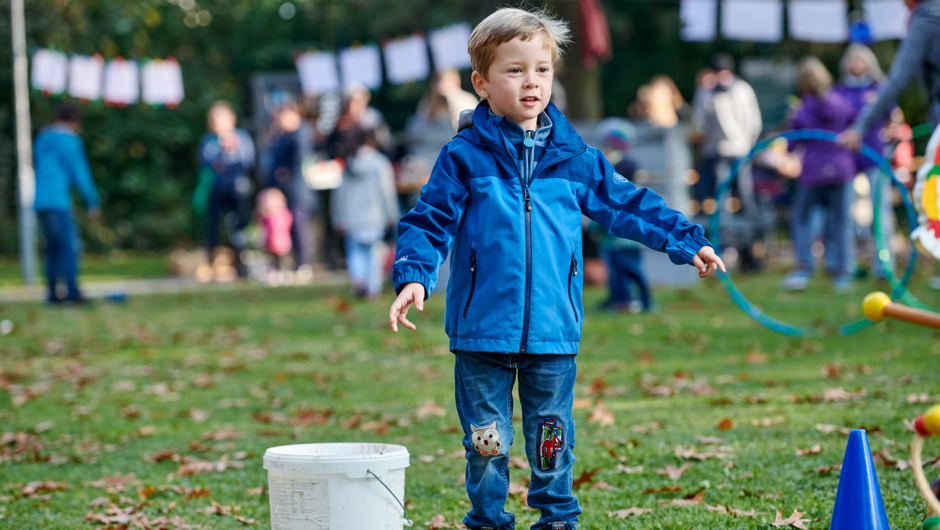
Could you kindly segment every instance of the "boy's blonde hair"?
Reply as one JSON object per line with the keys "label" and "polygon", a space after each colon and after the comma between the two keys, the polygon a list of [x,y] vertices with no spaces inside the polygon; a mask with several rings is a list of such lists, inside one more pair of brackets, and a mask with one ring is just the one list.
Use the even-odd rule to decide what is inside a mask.
{"label": "boy's blonde hair", "polygon": [[817,96],[821,96],[829,90],[833,83],[833,79],[830,73],[823,63],[817,58],[813,56],[806,56],[797,64],[797,79],[800,90],[805,90]]}
{"label": "boy's blonde hair", "polygon": [[495,58],[496,50],[499,45],[519,37],[524,41],[539,36],[545,39],[545,44],[552,52],[553,63],[560,58],[562,46],[568,45],[570,32],[567,23],[552,16],[544,10],[531,12],[515,8],[502,8],[493,13],[477,25],[469,38],[468,47],[473,69],[486,78],[489,69]]}

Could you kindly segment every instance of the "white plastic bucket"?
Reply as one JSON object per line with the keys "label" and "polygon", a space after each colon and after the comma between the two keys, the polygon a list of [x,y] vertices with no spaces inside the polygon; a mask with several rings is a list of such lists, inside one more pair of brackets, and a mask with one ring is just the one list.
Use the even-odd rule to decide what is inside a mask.
{"label": "white plastic bucket", "polygon": [[263,466],[268,472],[272,530],[401,530],[406,523],[403,507],[398,502],[404,502],[405,468],[409,466],[409,454],[405,446],[385,444],[353,443],[329,443],[280,446],[267,449],[263,459]]}

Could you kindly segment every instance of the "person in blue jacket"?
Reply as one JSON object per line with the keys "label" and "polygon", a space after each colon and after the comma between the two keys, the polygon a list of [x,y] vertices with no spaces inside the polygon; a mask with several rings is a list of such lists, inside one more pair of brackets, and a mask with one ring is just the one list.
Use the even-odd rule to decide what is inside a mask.
{"label": "person in blue jacket", "polygon": [[220,220],[226,225],[229,242],[235,252],[235,263],[239,276],[244,276],[246,272],[240,258],[241,251],[245,248],[246,241],[243,232],[251,218],[251,205],[250,201],[251,185],[250,174],[255,162],[255,149],[251,136],[245,131],[236,127],[237,117],[233,108],[227,102],[219,101],[212,105],[207,116],[209,130],[200,141],[197,160],[199,167],[199,182],[193,196],[193,207],[197,214],[206,213],[208,218],[208,253],[211,262],[218,240]]}
{"label": "person in blue jacket", "polygon": [[514,438],[512,387],[518,376],[526,454],[532,470],[527,503],[542,512],[534,530],[570,530],[576,528],[581,509],[572,491],[574,428],[572,413],[577,355],[582,325],[582,211],[613,235],[632,239],[664,252],[677,264],[694,264],[703,278],[725,267],[704,236],[704,228],[690,223],[649,189],[639,189],[617,173],[600,151],[585,144],[550,99],[555,62],[569,35],[566,24],[543,13],[506,8],[496,11],[475,27],[468,44],[473,66],[472,81],[482,103],[461,117],[458,135],[444,147],[415,208],[401,218],[393,276],[398,296],[389,311],[390,327],[397,333],[398,323],[415,330],[406,313],[413,304],[419,311],[436,284],[439,266],[450,252],[451,274],[446,296],[445,327],[455,359],[455,393],[467,462],[466,488],[472,507],[462,522],[470,529],[514,529],[515,516],[503,510],[508,492],[508,454]]}
{"label": "person in blue jacket", "polygon": [[[56,110],[56,121],[39,132],[34,142],[35,190],[34,210],[37,215],[45,239],[46,271],[48,286],[48,302],[53,303],[65,302],[82,303],[86,301],[78,287],[77,278],[80,240],[71,213],[72,202],[71,191],[76,187],[84,199],[91,219],[97,219],[100,214],[100,198],[91,174],[82,139],[77,135],[82,119],[81,109],[70,103],[61,103]],[[67,296],[63,299],[56,294],[56,283],[59,278],[63,279],[67,287]]]}

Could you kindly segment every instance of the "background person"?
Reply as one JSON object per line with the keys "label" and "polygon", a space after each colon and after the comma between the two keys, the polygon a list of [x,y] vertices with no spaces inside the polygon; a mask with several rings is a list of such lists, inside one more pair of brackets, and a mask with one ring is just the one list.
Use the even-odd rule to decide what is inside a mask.
{"label": "background person", "polygon": [[[651,311],[653,307],[651,291],[642,266],[642,245],[635,241],[610,235],[598,223],[591,221],[589,225],[589,233],[597,241],[600,252],[608,267],[609,297],[600,307],[615,312],[629,311],[635,312],[632,288],[635,283],[639,294],[639,307],[644,311]],[[609,118],[598,124],[596,136],[599,141],[599,147],[616,172],[632,182],[639,165],[630,155],[637,135],[636,128],[628,121],[618,118]]]}
{"label": "background person", "polygon": [[311,126],[305,122],[301,108],[296,104],[292,103],[283,106],[275,114],[275,135],[268,148],[272,167],[266,179],[266,185],[280,190],[285,198],[293,220],[290,231],[290,237],[294,259],[294,266],[301,280],[312,279],[313,236],[310,216],[315,204],[316,197],[305,181],[302,172],[302,161],[312,153],[314,140]]}
{"label": "background person", "polygon": [[331,193],[333,227],[345,236],[346,262],[354,294],[364,298],[375,298],[381,294],[383,279],[382,261],[377,254],[377,245],[381,242],[387,231],[398,222],[400,215],[391,162],[377,149],[374,131],[357,128],[346,132],[344,150],[347,154],[342,184]]}
{"label": "background person", "polygon": [[[854,194],[851,182],[856,173],[854,153],[834,143],[822,140],[800,140],[787,146],[800,154],[802,170],[797,182],[798,190],[791,208],[791,236],[796,257],[796,268],[783,279],[782,285],[785,290],[804,290],[816,266],[812,250],[812,218],[815,207],[822,207],[825,212],[825,252],[833,255],[826,261],[836,291],[846,291],[852,288],[852,274],[849,251],[851,230],[850,209]],[[832,131],[841,131],[856,117],[856,112],[850,103],[832,89],[832,78],[825,66],[815,57],[810,56],[801,60],[797,67],[797,83],[803,97],[802,104],[789,124],[792,129],[818,129]]]}
{"label": "background person", "polygon": [[[92,177],[83,142],[77,133],[81,125],[82,115],[78,107],[69,103],[61,103],[56,110],[56,121],[39,132],[33,145],[35,172],[35,201],[33,207],[37,215],[46,244],[46,274],[48,286],[47,302],[52,303],[65,302],[82,303],[86,301],[79,289],[77,280],[80,239],[72,215],[72,190],[77,189],[84,199],[91,219],[97,219],[100,215],[100,198]],[[61,300],[55,291],[58,278],[63,279],[67,287],[67,295]]]}
{"label": "background person", "polygon": [[[254,144],[249,134],[243,130],[236,128],[237,118],[233,108],[226,103],[221,101],[213,104],[207,115],[208,131],[201,139],[198,152],[198,163],[200,167],[200,183],[194,198],[194,208],[204,208],[208,216],[208,249],[210,262],[218,242],[219,222],[225,222],[229,243],[234,251],[235,267],[239,277],[246,274],[240,255],[246,244],[242,231],[250,223],[251,208],[249,196],[251,192],[250,172],[255,162]],[[206,206],[199,204],[205,195]],[[210,190],[205,194],[204,189]]]}
{"label": "background person", "polygon": [[[853,43],[846,50],[840,64],[841,77],[833,90],[847,100],[858,111],[864,110],[865,106],[877,100],[884,75],[873,52],[863,44]],[[883,175],[875,163],[860,153],[855,153],[855,162],[857,170],[866,172],[870,185],[870,195],[874,199],[876,184],[880,186],[880,203],[874,207],[879,209],[881,231],[886,235],[886,241],[890,242],[895,229],[895,224],[890,179]],[[893,108],[888,108],[875,122],[864,137],[864,144],[869,146],[878,154],[886,154],[886,138],[885,129],[888,124]],[[869,252],[872,268],[877,278],[884,278],[881,261]],[[849,249],[850,263],[854,263],[854,237]],[[867,241],[872,239],[871,230],[866,229],[862,240]]]}

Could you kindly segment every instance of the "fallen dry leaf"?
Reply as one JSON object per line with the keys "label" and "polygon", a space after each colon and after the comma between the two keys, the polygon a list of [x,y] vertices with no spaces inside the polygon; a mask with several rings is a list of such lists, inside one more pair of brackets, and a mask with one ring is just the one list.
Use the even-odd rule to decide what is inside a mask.
{"label": "fallen dry leaf", "polygon": [[614,421],[614,415],[605,409],[603,400],[600,399],[588,418],[588,422],[591,423],[599,422],[601,426],[613,425]]}
{"label": "fallen dry leaf", "polygon": [[670,479],[675,480],[679,480],[686,471],[692,467],[688,462],[680,467],[676,467],[670,464],[666,465],[665,469],[656,469],[655,472],[661,475],[667,475]]}
{"label": "fallen dry leaf", "polygon": [[638,474],[643,472],[645,466],[637,466],[633,467],[625,466],[622,464],[618,464],[616,469],[614,471],[615,473]]}
{"label": "fallen dry leaf", "polygon": [[574,399],[573,404],[573,410],[585,409],[589,408],[593,406],[593,399]]}
{"label": "fallen dry leaf", "polygon": [[141,485],[140,481],[134,478],[135,476],[133,472],[123,476],[118,472],[112,477],[107,477],[91,482],[84,482],[83,484],[88,487],[105,488],[115,491],[122,491],[129,486],[136,486]]}
{"label": "fallen dry leaf", "polygon": [[799,529],[807,530],[805,524],[811,522],[807,519],[804,519],[805,512],[800,512],[795,508],[793,512],[788,518],[784,519],[782,517],[782,512],[778,511],[776,513],[776,517],[775,521],[769,523],[770,525],[775,527],[792,526]]}
{"label": "fallen dry leaf", "polygon": [[603,378],[599,377],[592,381],[586,389],[586,392],[590,395],[603,394],[605,390],[610,386]]}
{"label": "fallen dry leaf", "polygon": [[815,469],[806,471],[805,470],[804,474],[814,473],[821,474],[825,474],[833,472],[831,471],[836,471],[841,470],[843,464],[837,464],[835,465],[825,466],[821,466]]}
{"label": "fallen dry leaf", "polygon": [[672,499],[669,503],[670,506],[677,507],[685,507],[698,505],[702,503],[706,493],[704,489],[697,492],[691,493],[685,496],[681,499]]}
{"label": "fallen dry leaf", "polygon": [[719,423],[717,427],[719,430],[724,431],[732,429],[734,426],[733,420],[729,418],[723,418]]}
{"label": "fallen dry leaf", "polygon": [[761,427],[765,427],[769,426],[783,423],[787,420],[782,416],[772,417],[766,417],[761,420],[755,419],[751,422],[753,426]]}
{"label": "fallen dry leaf", "polygon": [[816,424],[815,429],[821,432],[826,433],[839,432],[837,433],[848,435],[852,430],[847,428],[828,424]]}
{"label": "fallen dry leaf", "polygon": [[757,364],[766,363],[769,357],[765,354],[756,351],[754,352],[750,352],[745,355],[745,362],[749,364]]}
{"label": "fallen dry leaf", "polygon": [[640,515],[651,512],[653,509],[648,509],[636,507],[631,507],[633,508],[622,509],[615,511],[608,512],[608,517],[625,518],[631,516]]}
{"label": "fallen dry leaf", "polygon": [[695,438],[699,443],[707,445],[716,445],[721,444],[725,442],[725,440],[720,438],[714,437],[708,437],[697,434],[696,433]]}
{"label": "fallen dry leaf", "polygon": [[804,449],[797,449],[796,452],[797,456],[802,456],[819,454],[822,450],[821,444],[816,444],[810,448]]}
{"label": "fallen dry leaf", "polygon": [[587,483],[592,483],[594,480],[594,476],[598,473],[600,468],[597,467],[590,471],[583,471],[579,477],[573,481],[572,486],[574,489],[578,489],[583,485]]}
{"label": "fallen dry leaf", "polygon": [[446,528],[449,526],[445,517],[442,514],[438,513],[430,520],[425,523],[429,530],[438,530]]}
{"label": "fallen dry leaf", "polygon": [[432,415],[442,417],[446,415],[445,409],[432,401],[427,401],[415,411],[415,415],[418,420],[421,421]]}
{"label": "fallen dry leaf", "polygon": [[704,503],[705,510],[728,514],[737,517],[750,517],[752,518],[763,513],[764,512],[758,512],[754,510],[743,510],[735,509],[725,505],[720,505],[712,506]]}
{"label": "fallen dry leaf", "polygon": [[670,493],[675,492],[682,491],[681,487],[673,485],[669,486],[664,486],[658,489],[653,488],[651,487],[647,488],[640,493],[645,495],[663,493]]}
{"label": "fallen dry leaf", "polygon": [[631,431],[636,432],[642,434],[653,434],[658,430],[663,427],[664,424],[660,422],[652,422],[645,424],[635,425],[631,427]]}

